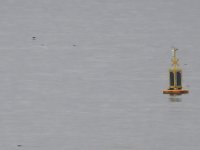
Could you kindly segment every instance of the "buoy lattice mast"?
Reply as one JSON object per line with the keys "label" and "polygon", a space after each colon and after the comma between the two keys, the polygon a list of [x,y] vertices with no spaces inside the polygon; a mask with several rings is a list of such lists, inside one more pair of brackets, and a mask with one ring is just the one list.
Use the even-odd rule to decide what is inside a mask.
{"label": "buoy lattice mast", "polygon": [[179,49],[173,48],[172,53],[173,51],[172,62],[172,66],[169,70],[169,78],[170,84],[169,89],[175,90],[178,89],[182,89],[182,70],[179,66],[178,61],[179,63],[179,59],[177,59],[176,55],[176,51]]}

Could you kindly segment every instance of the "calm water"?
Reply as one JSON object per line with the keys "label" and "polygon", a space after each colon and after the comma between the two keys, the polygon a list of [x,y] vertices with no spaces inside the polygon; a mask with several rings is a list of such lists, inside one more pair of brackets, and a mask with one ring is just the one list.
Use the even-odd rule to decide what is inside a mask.
{"label": "calm water", "polygon": [[[150,1],[142,0],[138,1],[134,0],[59,0],[55,1],[51,0],[18,0],[1,1],[0,10],[0,138],[1,149],[6,150],[22,149],[27,150],[196,150],[200,148],[200,102],[199,98],[200,82],[199,60],[200,52],[199,40],[200,36],[199,22],[200,10],[199,0],[183,1],[176,0],[172,1],[158,0]],[[162,90],[168,88],[168,68],[170,64],[171,50],[173,46],[179,48],[178,55],[184,74],[184,86],[190,90],[190,94],[179,96],[162,95]],[[36,37],[35,41],[31,37]]]}

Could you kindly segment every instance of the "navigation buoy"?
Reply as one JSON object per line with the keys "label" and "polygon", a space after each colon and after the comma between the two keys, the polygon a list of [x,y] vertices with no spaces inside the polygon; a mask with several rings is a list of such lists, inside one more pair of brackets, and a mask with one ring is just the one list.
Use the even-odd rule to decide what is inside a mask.
{"label": "navigation buoy", "polygon": [[173,48],[172,53],[173,51],[173,55],[171,61],[172,61],[172,65],[169,69],[169,89],[165,90],[163,90],[163,94],[171,94],[171,95],[175,94],[179,95],[180,94],[185,94],[189,93],[189,91],[184,89],[183,90],[182,83],[182,70],[178,63],[179,61],[180,60],[176,58],[176,51],[179,49]]}

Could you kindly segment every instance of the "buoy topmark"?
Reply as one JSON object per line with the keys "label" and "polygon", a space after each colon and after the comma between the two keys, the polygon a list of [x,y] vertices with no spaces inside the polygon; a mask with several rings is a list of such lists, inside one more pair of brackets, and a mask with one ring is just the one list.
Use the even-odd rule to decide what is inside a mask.
{"label": "buoy topmark", "polygon": [[178,63],[179,61],[180,60],[176,58],[176,51],[179,49],[173,48],[172,53],[173,51],[173,55],[171,60],[172,64],[172,65],[169,69],[169,88],[165,90],[163,90],[163,94],[173,94],[171,95],[175,94],[179,95],[180,94],[185,94],[189,93],[189,91],[184,89],[183,90],[182,83],[182,70]]}

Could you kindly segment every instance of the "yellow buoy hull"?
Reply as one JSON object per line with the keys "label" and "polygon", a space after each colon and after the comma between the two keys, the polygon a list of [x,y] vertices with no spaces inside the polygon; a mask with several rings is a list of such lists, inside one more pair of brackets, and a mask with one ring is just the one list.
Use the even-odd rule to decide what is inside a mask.
{"label": "yellow buoy hull", "polygon": [[189,93],[189,90],[177,89],[175,90],[163,90],[163,94],[176,94],[180,95],[181,94],[185,94]]}

